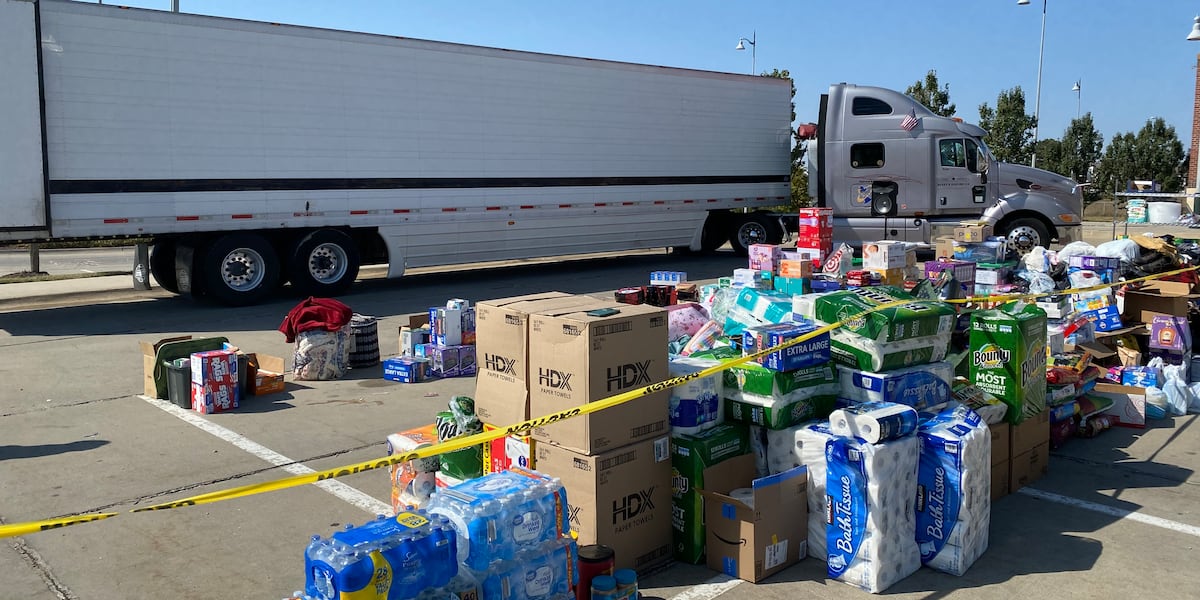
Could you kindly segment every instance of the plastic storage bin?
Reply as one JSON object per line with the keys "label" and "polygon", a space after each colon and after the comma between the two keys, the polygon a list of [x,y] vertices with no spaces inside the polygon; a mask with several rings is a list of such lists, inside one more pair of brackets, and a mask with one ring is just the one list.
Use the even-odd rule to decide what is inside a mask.
{"label": "plastic storage bin", "polygon": [[164,366],[167,371],[167,399],[180,407],[191,409],[191,373],[190,358],[181,358],[173,361],[164,361]]}

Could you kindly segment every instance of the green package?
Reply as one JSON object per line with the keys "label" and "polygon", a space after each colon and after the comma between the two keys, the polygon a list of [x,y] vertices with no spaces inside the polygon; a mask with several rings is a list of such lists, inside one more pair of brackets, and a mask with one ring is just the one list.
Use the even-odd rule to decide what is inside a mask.
{"label": "green package", "polygon": [[880,342],[868,339],[842,329],[834,329],[830,336],[830,349],[832,361],[837,364],[866,371],[879,372],[942,361],[947,357],[951,335],[930,336],[890,342]]}
{"label": "green package", "polygon": [[826,418],[834,408],[840,388],[837,382],[837,370],[830,364],[787,372],[772,371],[756,364],[749,364],[725,370],[725,418],[730,421],[756,425],[776,430],[783,429],[814,419]]}
{"label": "green package", "polygon": [[980,311],[973,314],[969,342],[970,380],[978,387],[996,396],[1011,407],[1006,418],[1013,424],[1019,424],[1026,418],[1039,414],[1046,409],[1046,313],[1034,305],[1021,302],[1013,302],[995,309]]}
{"label": "green package", "polygon": [[779,372],[767,369],[756,363],[748,363],[733,367],[724,371],[724,384],[726,390],[737,390],[754,395],[783,397],[805,388],[836,382],[836,370],[828,364],[785,372]]}
{"label": "green package", "polygon": [[750,453],[748,429],[745,425],[725,423],[697,435],[671,435],[670,446],[672,465],[672,520],[674,553],[676,560],[693,564],[704,562],[705,536],[703,499],[699,491],[704,486],[703,473],[705,469],[730,458]]}
{"label": "green package", "polygon": [[[475,445],[441,454],[441,472],[456,479],[467,480],[480,477],[483,473],[482,445]],[[440,441],[446,441],[462,435],[471,435],[482,431],[481,425],[479,431],[465,431],[461,430],[453,412],[449,411],[438,412],[435,418],[435,426]]]}
{"label": "green package", "polygon": [[[911,295],[896,287],[890,286],[871,286],[821,295],[816,299],[814,312],[816,319],[824,323],[843,322],[843,329],[869,339],[881,342],[887,342],[952,333],[956,322],[956,310],[948,304],[939,302],[918,301]],[[895,301],[912,301],[905,304],[859,316],[863,312]]]}

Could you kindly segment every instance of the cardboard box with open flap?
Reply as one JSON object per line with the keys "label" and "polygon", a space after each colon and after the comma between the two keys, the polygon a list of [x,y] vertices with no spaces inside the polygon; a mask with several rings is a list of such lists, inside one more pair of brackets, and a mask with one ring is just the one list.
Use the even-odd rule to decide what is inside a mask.
{"label": "cardboard box with open flap", "polygon": [[252,395],[258,396],[281,392],[285,389],[284,375],[286,368],[285,359],[278,357],[261,353],[249,353],[247,357],[248,372],[247,377],[247,391]]}
{"label": "cardboard box with open flap", "polygon": [[[754,583],[758,582],[794,564],[807,554],[807,467],[800,466],[778,474],[756,479],[754,455],[744,455],[732,458],[704,470],[705,489],[700,491],[705,500],[706,545],[707,563],[710,569]],[[747,487],[753,490],[753,506],[731,496],[732,491]]]}
{"label": "cardboard box with open flap", "polygon": [[1194,292],[1192,284],[1182,282],[1164,281],[1149,281],[1137,289],[1129,289],[1125,290],[1122,317],[1126,322],[1151,323],[1155,314],[1188,317],[1189,307],[1200,300],[1200,295]]}

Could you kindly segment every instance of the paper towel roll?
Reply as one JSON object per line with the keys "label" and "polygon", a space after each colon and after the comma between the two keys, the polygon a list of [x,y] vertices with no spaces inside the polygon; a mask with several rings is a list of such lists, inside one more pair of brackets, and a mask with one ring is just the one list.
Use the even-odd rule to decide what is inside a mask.
{"label": "paper towel roll", "polygon": [[915,527],[913,507],[916,495],[919,442],[915,435],[877,444],[871,444],[840,437],[826,443],[826,490],[830,497],[829,519],[825,529],[829,576],[873,593],[881,592],[921,568],[921,556],[913,534]]}
{"label": "paper towel roll", "polygon": [[873,444],[910,435],[917,430],[917,411],[910,406],[888,402],[870,402],[853,405],[845,408],[834,410],[830,416],[830,428],[833,433],[840,436],[859,438]]}
{"label": "paper towel roll", "polygon": [[754,509],[754,492],[752,488],[739,488],[732,490],[729,494],[730,497],[744,504],[751,509]]}
{"label": "paper towel roll", "polygon": [[960,576],[986,551],[989,540],[991,498],[991,436],[986,424],[978,413],[957,402],[951,402],[936,413],[923,413],[917,436],[921,443],[918,477],[918,494],[915,508],[916,536],[923,563],[937,570]]}

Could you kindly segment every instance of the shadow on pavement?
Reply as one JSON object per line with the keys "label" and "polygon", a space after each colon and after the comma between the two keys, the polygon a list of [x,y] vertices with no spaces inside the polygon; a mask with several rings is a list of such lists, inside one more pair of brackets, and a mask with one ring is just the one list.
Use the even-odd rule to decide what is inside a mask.
{"label": "shadow on pavement", "polygon": [[[711,279],[728,275],[733,269],[744,265],[744,259],[727,252],[708,255],[669,254],[620,256],[482,269],[465,269],[407,276],[396,280],[378,279],[358,281],[348,294],[337,298],[359,313],[381,317],[418,313],[449,298],[460,297],[475,301],[556,290],[571,293],[590,293],[632,285],[644,285],[653,270],[684,270],[692,280]],[[12,335],[69,336],[227,332],[276,329],[287,313],[303,298],[285,289],[264,304],[250,307],[232,308],[176,297],[135,302],[17,311],[0,314],[0,329]]]}
{"label": "shadow on pavement", "polygon": [[29,445],[0,445],[0,461],[51,456],[66,453],[92,450],[110,443],[106,440],[81,440],[65,443]]}

